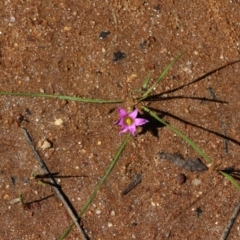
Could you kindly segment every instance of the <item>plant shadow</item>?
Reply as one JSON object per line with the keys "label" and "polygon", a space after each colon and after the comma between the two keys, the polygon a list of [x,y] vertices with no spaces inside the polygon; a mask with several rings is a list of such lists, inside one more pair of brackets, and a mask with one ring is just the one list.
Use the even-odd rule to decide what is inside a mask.
{"label": "plant shadow", "polygon": [[[221,100],[216,98],[211,88],[208,89],[210,93],[212,98],[201,97],[177,96],[171,96],[163,97],[169,94],[177,91],[200,81],[201,81],[215,73],[227,67],[235,64],[240,62],[240,60],[237,60],[224,65],[209,72],[203,75],[189,83],[183,85],[174,89],[163,92],[159,94],[152,95],[143,100],[146,102],[148,102],[149,106],[153,101],[165,101],[175,99],[189,99],[201,101],[201,103],[205,101],[223,104],[228,104],[228,102]],[[168,112],[164,111],[162,111],[159,109],[148,107],[151,110],[157,113],[159,118],[163,118],[166,116],[168,116],[179,121],[183,123],[200,129],[208,132],[224,139],[225,142],[224,145],[227,145],[227,141],[230,141],[240,146],[240,142],[226,135],[225,131],[222,133],[217,132],[198,125],[191,122],[183,119]],[[151,122],[143,126],[143,129],[141,133],[146,133],[144,132],[149,131],[151,132],[153,136],[158,137],[158,128],[161,128],[166,125],[164,125],[160,123],[154,118],[153,118],[146,113],[146,114],[142,115]],[[227,146],[225,146],[226,150],[227,153]]]}

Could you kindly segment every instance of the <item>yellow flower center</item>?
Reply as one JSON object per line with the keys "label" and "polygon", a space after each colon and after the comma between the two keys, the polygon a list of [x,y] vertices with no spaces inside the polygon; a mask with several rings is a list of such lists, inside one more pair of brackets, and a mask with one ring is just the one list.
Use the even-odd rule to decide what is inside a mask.
{"label": "yellow flower center", "polygon": [[133,119],[127,116],[127,117],[124,118],[124,123],[129,126],[132,125],[134,121],[133,120]]}

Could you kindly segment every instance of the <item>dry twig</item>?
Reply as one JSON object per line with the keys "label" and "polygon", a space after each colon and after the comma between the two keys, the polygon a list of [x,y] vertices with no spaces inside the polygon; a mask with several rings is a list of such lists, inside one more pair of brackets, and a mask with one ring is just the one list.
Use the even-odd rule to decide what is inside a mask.
{"label": "dry twig", "polygon": [[87,240],[87,238],[85,234],[78,221],[79,221],[77,214],[74,214],[74,211],[72,207],[69,203],[69,201],[61,189],[61,188],[57,183],[48,169],[46,165],[41,158],[34,146],[32,142],[32,140],[28,132],[25,128],[22,128],[23,134],[24,132],[25,137],[29,144],[40,166],[44,173],[48,175],[50,178],[50,180],[51,184],[59,199],[61,200],[69,214],[72,219],[77,227],[80,233],[83,240]]}
{"label": "dry twig", "polygon": [[226,240],[233,225],[235,221],[240,210],[240,201],[235,208],[231,217],[228,222],[226,227],[220,239],[221,240]]}

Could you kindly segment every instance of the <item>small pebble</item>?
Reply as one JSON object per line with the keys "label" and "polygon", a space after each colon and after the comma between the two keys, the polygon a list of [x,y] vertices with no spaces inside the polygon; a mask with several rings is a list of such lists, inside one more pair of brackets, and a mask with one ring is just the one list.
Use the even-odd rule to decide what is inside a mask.
{"label": "small pebble", "polygon": [[99,35],[99,39],[103,39],[107,37],[110,33],[110,31],[102,31]]}
{"label": "small pebble", "polygon": [[96,208],[95,212],[97,215],[101,214],[101,210],[97,209]]}
{"label": "small pebble", "polygon": [[71,27],[67,26],[65,26],[64,29],[64,31],[70,31],[71,29]]}
{"label": "small pebble", "polygon": [[14,198],[16,199],[12,199],[10,202],[11,205],[14,204],[18,203],[22,200],[19,198]]}
{"label": "small pebble", "polygon": [[181,185],[186,182],[186,178],[185,174],[181,173],[177,175],[176,179],[178,184]]}
{"label": "small pebble", "polygon": [[108,225],[108,227],[112,227],[113,225],[113,224],[109,222]]}
{"label": "small pebble", "polygon": [[12,23],[16,21],[14,20],[16,20],[14,16],[12,16],[10,18],[10,22]]}
{"label": "small pebble", "polygon": [[9,197],[8,193],[7,195],[6,193],[3,197],[4,200],[8,199]]}
{"label": "small pebble", "polygon": [[39,144],[41,149],[45,150],[49,148],[51,148],[52,144],[47,140],[42,141],[44,142],[40,141]]}
{"label": "small pebble", "polygon": [[42,88],[39,89],[40,93],[45,93],[45,90]]}
{"label": "small pebble", "polygon": [[63,124],[63,121],[60,117],[58,120],[57,118],[54,122],[54,125],[59,126]]}
{"label": "small pebble", "polygon": [[110,213],[111,216],[115,216],[115,211],[113,209]]}
{"label": "small pebble", "polygon": [[201,184],[202,183],[201,180],[197,179],[194,179],[192,182],[193,185],[197,186]]}

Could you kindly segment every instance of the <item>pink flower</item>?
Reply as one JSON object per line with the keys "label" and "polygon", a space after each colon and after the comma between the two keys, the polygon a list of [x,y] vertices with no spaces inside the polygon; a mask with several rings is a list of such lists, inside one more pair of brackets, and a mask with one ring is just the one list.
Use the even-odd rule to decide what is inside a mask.
{"label": "pink flower", "polygon": [[119,112],[120,119],[113,124],[121,125],[121,130],[119,133],[119,134],[124,133],[128,131],[133,135],[134,135],[136,131],[136,127],[144,124],[148,122],[148,120],[141,118],[136,118],[138,114],[138,110],[136,109],[130,113],[127,113],[124,109],[119,107],[118,110],[118,114]]}

